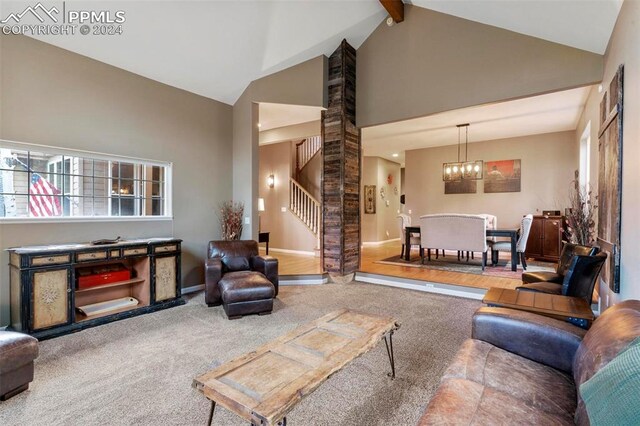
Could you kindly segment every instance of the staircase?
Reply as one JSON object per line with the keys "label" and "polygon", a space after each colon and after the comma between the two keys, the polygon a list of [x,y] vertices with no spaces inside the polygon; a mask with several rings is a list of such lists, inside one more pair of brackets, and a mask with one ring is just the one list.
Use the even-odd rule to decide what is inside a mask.
{"label": "staircase", "polygon": [[317,200],[298,183],[295,179],[291,178],[289,191],[290,197],[290,211],[299,218],[316,237],[319,242],[320,231],[321,205],[319,201]]}
{"label": "staircase", "polygon": [[305,139],[296,145],[296,161],[295,178],[298,180],[300,172],[309,161],[320,151],[322,143],[320,136],[315,136]]}

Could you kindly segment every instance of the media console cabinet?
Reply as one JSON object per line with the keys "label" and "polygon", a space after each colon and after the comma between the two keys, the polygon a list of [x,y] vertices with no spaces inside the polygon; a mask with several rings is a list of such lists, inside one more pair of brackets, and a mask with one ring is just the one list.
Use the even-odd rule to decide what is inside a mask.
{"label": "media console cabinet", "polygon": [[[107,245],[75,244],[19,247],[10,249],[11,328],[44,339],[61,335],[102,324],[179,305],[186,303],[181,297],[181,240],[170,238],[155,238],[123,241]],[[131,279],[80,289],[77,284],[80,269],[106,266],[121,264],[131,271]],[[111,307],[86,316],[78,307],[107,305],[118,300],[128,300],[130,305],[115,309]]]}

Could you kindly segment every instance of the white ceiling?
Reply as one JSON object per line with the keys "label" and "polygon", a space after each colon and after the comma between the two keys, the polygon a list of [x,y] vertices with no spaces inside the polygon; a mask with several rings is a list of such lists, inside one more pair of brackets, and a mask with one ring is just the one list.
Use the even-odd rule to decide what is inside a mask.
{"label": "white ceiling", "polygon": [[585,50],[600,54],[604,54],[621,6],[624,0],[457,0],[404,0],[418,6],[509,30]]}
{"label": "white ceiling", "polygon": [[[458,138],[457,124],[469,123],[469,143],[563,131],[575,130],[591,88],[591,86],[516,100],[461,109],[405,121],[376,126],[362,129],[362,139],[364,156],[376,156],[404,164],[406,151],[416,149],[457,144]],[[464,143],[464,132],[461,139]]]}
{"label": "white ceiling", "polygon": [[276,128],[320,120],[320,115],[323,108],[317,107],[282,104],[268,103],[259,103],[259,113],[260,131],[270,130]]}
{"label": "white ceiling", "polygon": [[[66,4],[68,10],[125,10],[127,20],[123,25],[124,35],[102,36],[87,35],[41,36],[37,38],[52,44],[167,84],[233,105],[250,81],[320,55],[332,53],[344,37],[357,49],[387,15],[377,0],[267,0],[135,1],[75,0]],[[566,0],[560,1],[538,0],[411,0],[416,5],[603,54],[622,0]],[[11,12],[19,12],[34,2],[0,0],[2,19]],[[55,4],[62,11],[62,1],[46,1],[47,8]]]}

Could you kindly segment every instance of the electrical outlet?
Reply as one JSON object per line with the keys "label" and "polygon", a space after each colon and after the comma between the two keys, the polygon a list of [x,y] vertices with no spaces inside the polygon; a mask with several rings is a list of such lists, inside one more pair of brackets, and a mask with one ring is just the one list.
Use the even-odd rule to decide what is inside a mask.
{"label": "electrical outlet", "polygon": [[412,214],[412,210],[410,208],[408,211],[409,216],[410,215]]}
{"label": "electrical outlet", "polygon": [[281,212],[287,212],[287,207],[281,207]]}
{"label": "electrical outlet", "polygon": [[250,222],[250,217],[245,217],[244,220],[244,222],[246,225],[250,225],[251,221]]}
{"label": "electrical outlet", "polygon": [[385,233],[387,238],[390,236],[388,229]]}

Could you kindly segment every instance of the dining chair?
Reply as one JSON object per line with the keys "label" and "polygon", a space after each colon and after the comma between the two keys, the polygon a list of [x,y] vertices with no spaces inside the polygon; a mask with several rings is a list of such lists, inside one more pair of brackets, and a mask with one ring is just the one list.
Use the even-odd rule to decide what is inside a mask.
{"label": "dining chair", "polygon": [[[521,221],[519,238],[516,244],[516,252],[518,253],[518,257],[522,264],[524,271],[527,268],[525,252],[528,239],[533,219],[533,214],[525,215]],[[494,267],[497,263],[498,259],[498,254],[500,251],[511,252],[511,241],[498,241],[496,242],[492,242],[492,262]]]}
{"label": "dining chair", "polygon": [[[401,258],[405,256],[405,229],[407,226],[411,226],[411,217],[406,214],[399,214],[397,217],[398,223],[399,225],[400,239],[402,243]],[[420,238],[419,234],[412,233],[410,236],[410,246],[406,249],[410,251],[412,246],[416,246],[420,247]]]}

